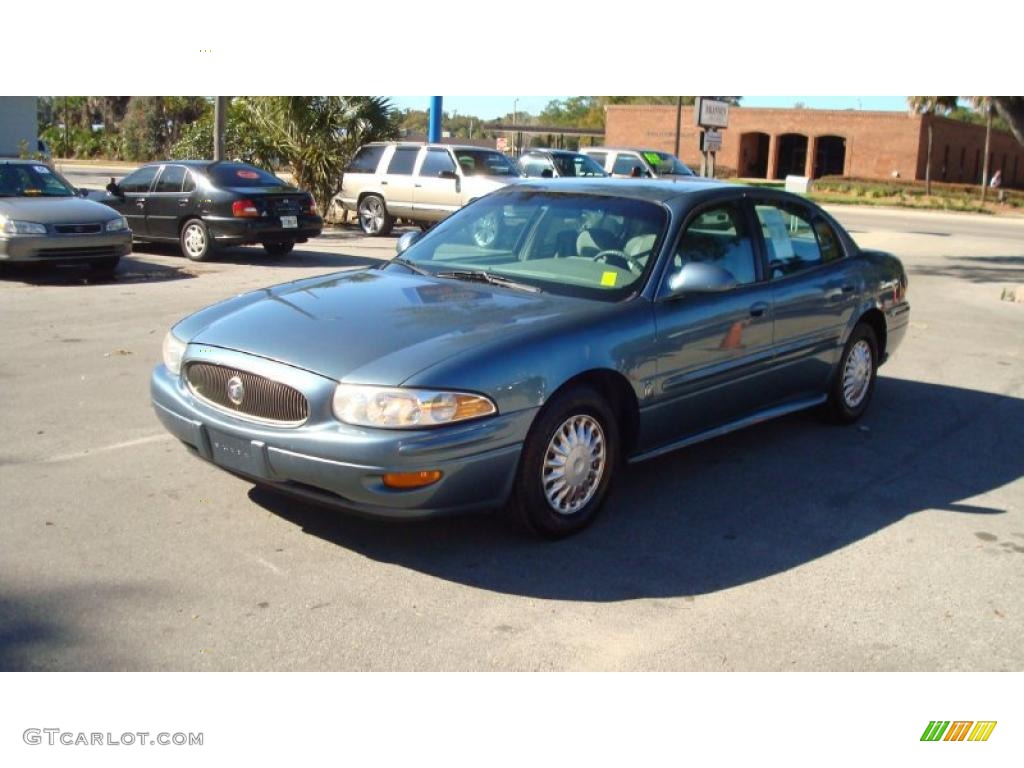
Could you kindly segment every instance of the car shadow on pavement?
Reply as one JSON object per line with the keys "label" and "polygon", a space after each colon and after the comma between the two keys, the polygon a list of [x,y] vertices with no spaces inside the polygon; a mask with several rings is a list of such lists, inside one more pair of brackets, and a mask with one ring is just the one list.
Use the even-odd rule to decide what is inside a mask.
{"label": "car shadow on pavement", "polygon": [[94,271],[86,264],[72,264],[23,263],[0,265],[0,280],[39,286],[75,286],[107,284],[124,284],[171,281],[196,277],[196,273],[185,265],[175,266],[153,263],[129,257],[122,258],[116,270],[112,273]]}
{"label": "car shadow on pavement", "polygon": [[949,540],[951,550],[986,540],[986,518],[1006,512],[968,501],[1024,476],[1024,399],[960,388],[881,377],[868,415],[857,426],[839,427],[826,424],[812,411],[770,422],[625,469],[596,524],[578,536],[552,544],[515,533],[491,516],[459,517],[410,523],[384,523],[308,505],[258,487],[249,493],[253,501],[312,535],[372,558],[486,590],[538,598],[602,602],[642,598],[694,596],[730,588],[787,571],[855,543],[915,513],[973,515],[977,528],[967,541]]}
{"label": "car shadow on pavement", "polygon": [[[350,255],[342,253],[316,250],[309,243],[297,245],[290,254],[281,258],[271,258],[261,246],[236,246],[217,251],[201,265],[233,264],[272,267],[321,267],[338,269],[377,265],[382,259],[370,257]],[[133,247],[135,252],[180,258],[183,265],[194,265],[181,252],[175,243],[136,243]],[[385,258],[390,258],[395,251],[392,243]]]}
{"label": "car shadow on pavement", "polygon": [[1011,283],[1024,281],[1024,256],[947,256],[949,263],[945,265],[912,267],[908,271],[911,277],[919,275],[960,278],[975,283]]}

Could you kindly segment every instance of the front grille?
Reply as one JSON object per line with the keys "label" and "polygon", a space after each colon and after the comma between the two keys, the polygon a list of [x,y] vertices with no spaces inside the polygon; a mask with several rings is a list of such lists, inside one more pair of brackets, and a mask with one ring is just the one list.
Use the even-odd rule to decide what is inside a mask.
{"label": "front grille", "polygon": [[[294,426],[307,421],[309,410],[308,402],[302,393],[291,387],[264,377],[230,367],[197,362],[186,365],[185,376],[189,387],[196,396],[220,408],[255,419],[282,425]],[[236,383],[240,382],[244,392],[238,403],[233,402],[229,396],[229,386],[235,378],[234,395],[240,394]]]}
{"label": "front grille", "polygon": [[45,257],[61,258],[70,257],[104,257],[117,255],[116,248],[112,246],[95,246],[93,247],[75,247],[53,248],[43,248],[38,251],[39,255]]}
{"label": "front grille", "polygon": [[101,231],[101,224],[77,224],[75,225],[55,225],[55,231],[60,234],[95,234]]}

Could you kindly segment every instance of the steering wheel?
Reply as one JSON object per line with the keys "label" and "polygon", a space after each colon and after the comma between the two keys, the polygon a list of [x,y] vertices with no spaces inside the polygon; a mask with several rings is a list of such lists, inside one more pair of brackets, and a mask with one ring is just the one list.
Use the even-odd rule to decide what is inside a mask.
{"label": "steering wheel", "polygon": [[599,252],[593,256],[593,261],[606,263],[628,270],[634,273],[639,273],[643,271],[643,266],[636,258],[626,255],[623,251],[616,249],[606,249]]}

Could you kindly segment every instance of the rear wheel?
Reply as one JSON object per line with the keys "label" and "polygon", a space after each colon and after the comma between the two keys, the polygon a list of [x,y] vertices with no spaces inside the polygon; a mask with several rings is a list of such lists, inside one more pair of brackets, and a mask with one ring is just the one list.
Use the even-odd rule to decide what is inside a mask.
{"label": "rear wheel", "polygon": [[274,258],[282,258],[288,255],[293,250],[294,246],[294,242],[268,242],[263,244],[263,246],[268,255]]}
{"label": "rear wheel", "polygon": [[387,212],[386,205],[383,199],[377,195],[366,195],[358,203],[358,217],[360,226],[363,232],[370,236],[381,236],[389,234],[396,220]]}
{"label": "rear wheel", "polygon": [[509,510],[517,521],[531,531],[545,538],[556,539],[582,531],[595,519],[608,494],[613,472],[619,460],[619,432],[613,413],[603,398],[589,387],[578,387],[552,398],[537,418],[525,442]]}
{"label": "rear wheel", "polygon": [[204,261],[211,257],[214,251],[214,245],[208,229],[204,222],[200,219],[191,219],[183,226],[180,235],[180,245],[182,253],[189,259],[195,261]]}
{"label": "rear wheel", "polygon": [[829,396],[827,407],[830,417],[835,421],[841,423],[852,423],[859,419],[867,409],[875,387],[878,359],[878,345],[874,329],[868,323],[860,323],[854,329],[844,348]]}

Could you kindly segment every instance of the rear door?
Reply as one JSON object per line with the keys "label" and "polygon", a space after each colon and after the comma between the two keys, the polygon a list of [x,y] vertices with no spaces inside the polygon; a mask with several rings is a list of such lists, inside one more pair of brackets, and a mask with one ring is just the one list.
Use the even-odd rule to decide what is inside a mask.
{"label": "rear door", "polygon": [[417,163],[421,147],[417,146],[398,146],[394,150],[381,183],[384,190],[388,212],[392,216],[413,218],[414,214],[414,180],[413,173]]}
{"label": "rear door", "polygon": [[[770,370],[772,357],[772,325],[771,286],[762,274],[749,213],[740,198],[707,204],[694,213],[678,240],[655,305],[658,372],[654,395],[657,403],[652,418],[645,419],[645,445],[667,444],[721,426],[755,412],[765,405],[761,377]],[[707,262],[727,270],[738,282],[734,289],[721,292],[672,295],[667,284],[689,262]]]}
{"label": "rear door", "polygon": [[829,376],[840,351],[844,330],[849,321],[862,287],[854,265],[844,252],[841,242],[828,222],[809,206],[795,200],[753,197],[752,205],[765,255],[775,311],[775,340],[776,358],[772,386],[783,400],[823,394],[827,390]]}
{"label": "rear door", "polygon": [[170,164],[162,166],[146,204],[146,223],[149,236],[162,239],[178,239],[178,222],[190,213],[192,201],[192,194],[185,191],[186,179],[190,178],[186,168],[181,165]]}
{"label": "rear door", "polygon": [[454,160],[448,150],[443,148],[426,148],[414,180],[413,199],[414,214],[415,218],[428,221],[440,220],[461,207],[461,180]]}
{"label": "rear door", "polygon": [[123,200],[114,200],[116,209],[124,215],[135,237],[145,237],[149,235],[146,217],[146,210],[150,189],[160,167],[156,165],[148,165],[140,168],[122,180],[119,186],[124,198]]}

